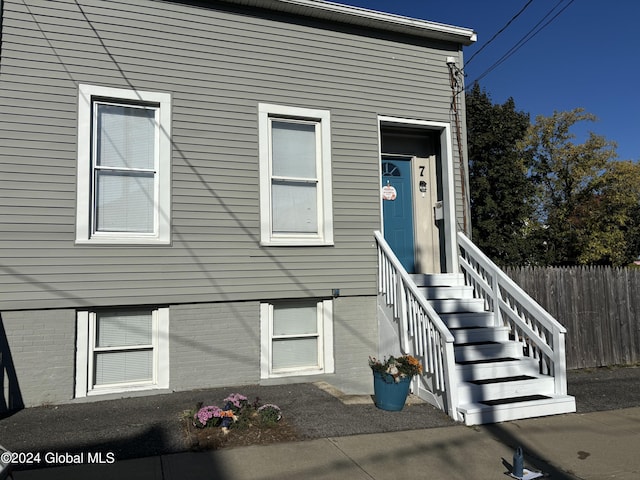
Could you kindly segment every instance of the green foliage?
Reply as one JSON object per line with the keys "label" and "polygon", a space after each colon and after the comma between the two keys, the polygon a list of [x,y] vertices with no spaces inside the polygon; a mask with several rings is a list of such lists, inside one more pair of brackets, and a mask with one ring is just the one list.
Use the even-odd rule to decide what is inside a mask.
{"label": "green foliage", "polygon": [[591,132],[584,143],[575,143],[572,127],[581,122],[594,121],[595,117],[579,108],[565,112],[556,112],[550,117],[538,116],[535,123],[530,127],[522,146],[523,151],[533,159],[530,172],[531,178],[536,187],[536,214],[533,220],[534,232],[532,237],[542,242],[543,248],[539,248],[536,263],[548,265],[602,264],[625,265],[634,260],[638,252],[639,230],[640,171],[638,165],[631,162],[621,162],[616,160],[615,144]]}
{"label": "green foliage", "polygon": [[488,95],[476,85],[466,96],[472,231],[474,242],[497,263],[504,266],[600,264],[620,266],[632,263],[640,252],[640,165],[630,161],[618,161],[614,143],[590,132],[583,143],[578,143],[573,132],[576,125],[596,121],[595,117],[580,108],[564,112],[554,112],[550,117],[540,116],[531,125],[528,114],[516,111],[513,98],[500,105],[493,104]]}
{"label": "green foliage", "polygon": [[281,411],[279,407],[275,405],[271,404],[267,404],[258,408],[257,411],[261,422],[266,425],[273,425],[277,423],[282,417]]}
{"label": "green foliage", "polygon": [[529,114],[516,111],[514,100],[510,98],[502,105],[494,105],[488,95],[476,84],[466,97],[472,230],[474,242],[498,264],[515,266],[529,263],[528,223],[533,213],[534,186],[527,175],[530,161],[516,146],[523,139],[529,126]]}
{"label": "green foliage", "polygon": [[576,213],[572,220],[578,227],[581,250],[577,260],[578,264],[609,264],[617,266],[627,265],[635,260],[640,250],[640,165],[629,161],[616,161],[609,164],[599,177],[599,181],[594,186],[594,193],[584,204],[576,208]]}

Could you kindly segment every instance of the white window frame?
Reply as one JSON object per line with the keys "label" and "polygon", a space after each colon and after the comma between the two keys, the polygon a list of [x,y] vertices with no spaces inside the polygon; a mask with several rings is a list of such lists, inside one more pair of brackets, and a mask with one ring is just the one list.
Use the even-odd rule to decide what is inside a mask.
{"label": "white window frame", "polygon": [[[307,245],[333,245],[332,183],[331,168],[331,135],[330,112],[326,110],[312,109],[260,103],[259,108],[259,146],[260,168],[260,211],[261,245],[282,245],[286,246]],[[319,140],[316,158],[318,232],[311,234],[278,234],[273,232],[272,223],[272,175],[271,120],[284,120],[306,122],[314,122],[316,126],[316,135]]]}
{"label": "white window frame", "polygon": [[[164,389],[169,389],[169,308],[158,308],[151,311],[152,315],[152,343],[149,347],[153,349],[153,374],[151,380],[135,382],[129,382],[106,385],[94,385],[94,373],[93,364],[95,356],[95,340],[96,320],[97,316],[95,311],[77,311],[77,328],[75,398],[81,398],[89,396],[145,390]],[[122,309],[123,313],[128,310]]]}
{"label": "white window frame", "polygon": [[[171,95],[167,93],[140,91],[81,84],[79,88],[78,105],[78,136],[77,181],[76,244],[170,244],[171,184]],[[95,140],[92,130],[94,123],[94,105],[97,100],[125,106],[134,105],[146,105],[156,109],[156,146],[154,196],[154,230],[149,233],[125,232],[96,232],[94,227],[95,207],[92,191],[93,175],[93,153]]]}
{"label": "white window frame", "polygon": [[[274,370],[272,364],[272,342],[274,338],[273,329],[273,319],[274,305],[270,303],[260,303],[261,342],[261,379],[333,373],[335,369],[333,351],[333,304],[332,300],[315,301],[316,303],[317,312],[318,364],[314,366],[302,367]],[[304,305],[300,300],[295,302],[284,302],[278,305],[286,306]]]}

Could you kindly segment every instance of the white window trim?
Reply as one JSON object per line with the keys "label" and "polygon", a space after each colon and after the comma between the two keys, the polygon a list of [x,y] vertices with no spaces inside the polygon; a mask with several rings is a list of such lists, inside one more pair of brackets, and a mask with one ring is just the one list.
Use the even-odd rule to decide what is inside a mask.
{"label": "white window trim", "polygon": [[[170,244],[171,180],[171,95],[167,93],[150,92],[80,84],[79,88],[78,105],[78,135],[77,180],[76,244]],[[149,103],[159,105],[158,114],[158,152],[156,161],[157,179],[154,186],[154,232],[150,234],[128,232],[108,233],[101,232],[96,234],[92,232],[92,224],[93,210],[91,190],[92,160],[92,133],[93,97],[107,98],[125,105],[128,101]]]}
{"label": "white window trim", "polygon": [[272,366],[273,311],[275,307],[271,303],[260,303],[261,347],[261,379],[276,378],[333,373],[335,369],[333,351],[333,300],[325,300],[317,303],[317,310],[319,330],[318,341],[318,366],[313,367],[290,369],[278,371],[273,371]]}
{"label": "white window trim", "polygon": [[163,389],[169,389],[169,308],[159,308],[152,311],[153,370],[153,379],[149,381],[125,383],[101,386],[93,386],[93,350],[96,313],[89,311],[77,311],[76,365],[75,398],[81,398],[89,396],[146,390]]}
{"label": "white window trim", "polygon": [[[260,103],[259,108],[259,147],[260,169],[260,214],[261,244],[290,246],[303,245],[333,245],[332,183],[331,164],[331,135],[330,112],[326,110],[312,109]],[[313,120],[320,123],[320,153],[317,166],[318,182],[317,200],[318,204],[318,234],[296,234],[284,235],[272,233],[271,170],[271,143],[269,123],[270,118]]]}

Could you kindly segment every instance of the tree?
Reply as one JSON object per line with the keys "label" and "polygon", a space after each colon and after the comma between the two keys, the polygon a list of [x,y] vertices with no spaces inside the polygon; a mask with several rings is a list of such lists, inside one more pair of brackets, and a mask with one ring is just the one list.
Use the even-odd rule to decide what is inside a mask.
{"label": "tree", "polygon": [[530,123],[529,114],[516,111],[514,100],[510,98],[502,105],[493,104],[487,93],[476,84],[466,97],[466,108],[468,139],[471,215],[473,240],[484,252],[498,264],[516,266],[529,263],[531,255],[527,235],[528,223],[533,214],[533,184],[528,177],[529,160],[526,153],[518,149],[517,145],[525,136]]}
{"label": "tree", "polygon": [[603,137],[590,132],[585,142],[580,144],[574,143],[575,136],[571,130],[578,122],[594,121],[596,117],[579,108],[566,112],[555,112],[551,117],[539,116],[530,128],[522,145],[522,151],[532,159],[530,175],[536,186],[536,206],[533,238],[538,238],[545,247],[537,262],[548,265],[603,264],[624,265],[637,255],[638,238],[638,202],[640,198],[639,167],[633,163],[616,161],[615,143],[608,141]]}
{"label": "tree", "polygon": [[594,195],[585,204],[578,207],[575,221],[580,224],[582,236],[580,243],[581,247],[577,262],[581,264],[609,264],[618,266],[627,265],[636,259],[640,250],[640,165],[630,161],[615,161],[609,163],[596,184]]}

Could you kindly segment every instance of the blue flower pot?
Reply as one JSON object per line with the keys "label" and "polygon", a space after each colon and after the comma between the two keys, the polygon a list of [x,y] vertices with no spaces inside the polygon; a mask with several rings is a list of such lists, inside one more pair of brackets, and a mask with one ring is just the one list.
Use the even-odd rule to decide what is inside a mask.
{"label": "blue flower pot", "polygon": [[401,378],[399,382],[395,382],[393,376],[380,372],[374,370],[374,387],[375,405],[381,409],[391,411],[399,411],[403,409],[410,388],[411,377],[407,377]]}

